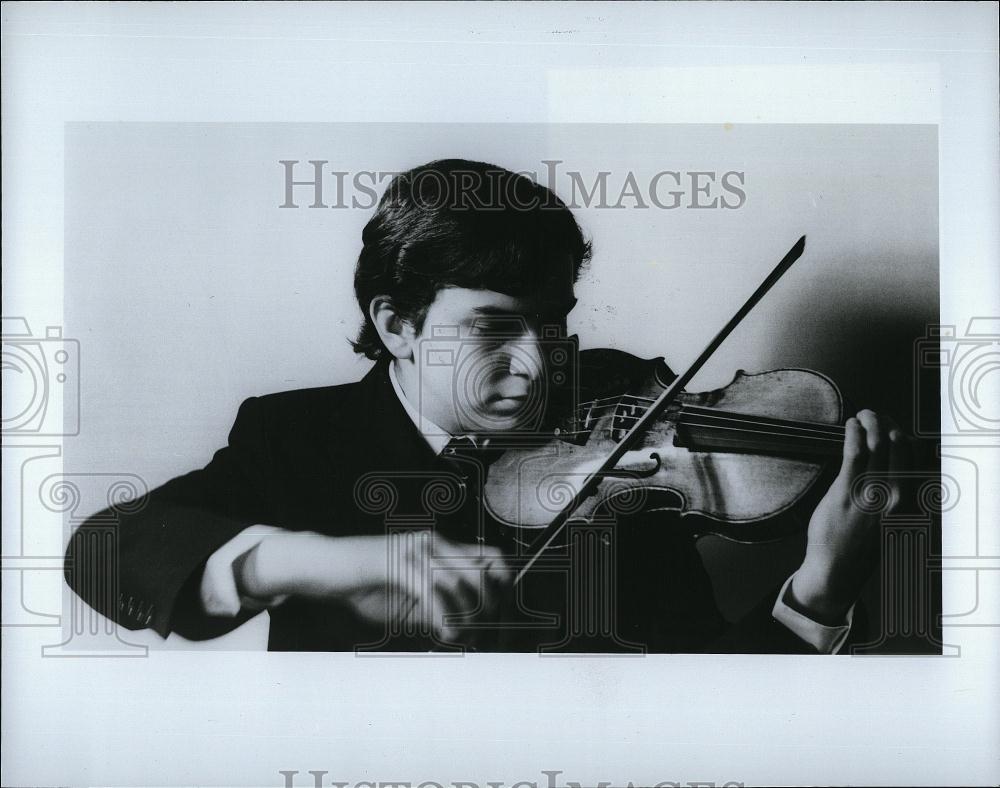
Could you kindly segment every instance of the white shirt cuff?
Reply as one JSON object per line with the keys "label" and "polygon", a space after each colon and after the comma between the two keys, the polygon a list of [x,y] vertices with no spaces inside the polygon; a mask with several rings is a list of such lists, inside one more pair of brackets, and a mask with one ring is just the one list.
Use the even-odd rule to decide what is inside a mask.
{"label": "white shirt cuff", "polygon": [[815,621],[788,606],[785,601],[794,574],[786,580],[779,593],[772,611],[772,616],[800,638],[814,647],[821,654],[837,654],[846,640],[853,621],[854,605],[847,611],[844,625],[826,626]]}
{"label": "white shirt cuff", "polygon": [[258,545],[265,538],[283,531],[283,529],[264,525],[255,525],[242,531],[215,551],[207,560],[200,588],[201,600],[206,613],[215,616],[236,617],[242,610],[251,610],[258,611],[279,605],[287,599],[287,595],[282,595],[267,599],[259,599],[239,594],[236,581],[234,563],[238,558]]}

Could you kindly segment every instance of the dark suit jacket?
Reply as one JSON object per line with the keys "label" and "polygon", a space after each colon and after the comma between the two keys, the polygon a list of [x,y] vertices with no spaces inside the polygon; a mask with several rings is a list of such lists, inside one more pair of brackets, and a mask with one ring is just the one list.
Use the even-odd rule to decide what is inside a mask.
{"label": "dark suit jacket", "polygon": [[[453,538],[473,540],[467,517],[436,516],[425,490],[431,480],[454,477],[454,466],[435,456],[404,410],[389,382],[386,364],[377,364],[362,381],[346,385],[291,391],[247,399],[240,408],[226,447],[219,450],[206,467],[176,478],[152,491],[147,498],[98,513],[77,530],[67,548],[66,577],[74,591],[101,613],[130,629],[150,627],[164,637],[173,630],[193,640],[219,636],[247,620],[211,617],[203,614],[197,594],[206,559],[218,548],[251,524],[265,524],[332,535],[384,534],[387,527],[437,527]],[[808,653],[814,650],[770,616],[777,588],[737,625],[728,625],[716,608],[709,579],[691,537],[670,526],[670,519],[648,517],[622,521],[616,529],[609,581],[611,608],[595,626],[592,614],[567,602],[575,577],[571,554],[553,560],[556,568],[534,574],[517,609],[504,618],[526,625],[496,635],[487,648],[510,651],[543,648],[581,651],[651,650]],[[415,636],[392,636],[361,625],[345,605],[292,599],[270,611],[269,650],[352,650],[365,644],[374,649],[402,650],[446,647]],[[395,501],[378,496],[377,481],[388,481],[396,490]]]}

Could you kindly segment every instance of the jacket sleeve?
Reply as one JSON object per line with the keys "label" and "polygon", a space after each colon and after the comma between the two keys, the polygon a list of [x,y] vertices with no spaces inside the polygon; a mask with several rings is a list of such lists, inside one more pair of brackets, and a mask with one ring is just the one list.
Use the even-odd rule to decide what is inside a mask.
{"label": "jacket sleeve", "polygon": [[[770,653],[793,654],[818,654],[816,649],[774,618],[772,611],[783,583],[768,594],[748,613],[736,622],[728,625],[705,651],[712,653]],[[839,654],[851,654],[851,647],[865,642],[868,626],[868,617],[860,599],[855,605],[853,620],[844,645],[840,647]]]}
{"label": "jacket sleeve", "polygon": [[[725,619],[718,608],[711,579],[693,539],[682,529],[676,516],[665,512],[651,512],[631,520],[639,527],[635,530],[618,525],[622,550],[619,572],[620,632],[627,639],[647,644],[652,652],[816,654],[817,650],[772,615],[776,600],[785,580],[772,588],[749,612],[732,622]],[[839,653],[850,653],[850,646],[865,639],[867,620],[860,602],[855,608],[854,620],[846,642]]]}
{"label": "jacket sleeve", "polygon": [[272,522],[269,489],[268,455],[260,400],[251,397],[241,404],[226,447],[218,450],[206,467],[175,478],[138,499],[116,504],[91,516],[73,533],[68,544],[64,568],[66,581],[75,593],[98,612],[129,629],[151,628],[165,638],[172,630],[196,640],[216,636],[240,626],[247,618],[210,618],[201,609],[198,587],[206,559],[216,550],[248,526]]}
{"label": "jacket sleeve", "polygon": [[816,654],[817,650],[773,617],[772,611],[780,589],[780,585],[763,597],[753,609],[736,622],[726,625],[721,633],[705,650],[711,653],[772,653],[795,654]]}

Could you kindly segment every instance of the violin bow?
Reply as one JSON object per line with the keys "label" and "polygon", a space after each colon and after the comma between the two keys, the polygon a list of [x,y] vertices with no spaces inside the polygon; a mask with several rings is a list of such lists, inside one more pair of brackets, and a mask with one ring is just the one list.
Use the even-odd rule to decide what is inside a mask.
{"label": "violin bow", "polygon": [[513,581],[516,586],[538,558],[552,543],[568,522],[572,514],[593,491],[607,473],[613,470],[621,458],[645,431],[674,400],[730,334],[803,253],[806,239],[804,234],[793,246],[744,304],[717,334],[684,373],[678,376],[633,425],[598,469],[588,475],[578,491],[526,550],[530,556]]}

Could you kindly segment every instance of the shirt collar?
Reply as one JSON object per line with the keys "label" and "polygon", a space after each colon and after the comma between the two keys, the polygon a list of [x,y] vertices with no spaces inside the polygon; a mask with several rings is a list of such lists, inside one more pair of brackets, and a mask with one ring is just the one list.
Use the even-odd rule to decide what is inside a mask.
{"label": "shirt collar", "polygon": [[453,437],[448,433],[423,416],[406,397],[398,381],[394,362],[390,362],[388,376],[394,391],[405,411],[424,439],[436,455],[440,455]]}

